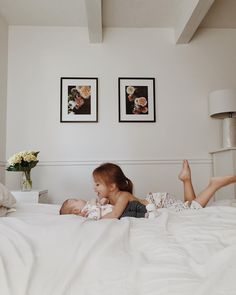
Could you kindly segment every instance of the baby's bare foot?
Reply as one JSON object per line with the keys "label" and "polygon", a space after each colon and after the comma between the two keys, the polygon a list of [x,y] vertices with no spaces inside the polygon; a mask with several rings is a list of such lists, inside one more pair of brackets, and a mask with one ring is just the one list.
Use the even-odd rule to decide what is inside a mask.
{"label": "baby's bare foot", "polygon": [[184,160],[183,162],[183,166],[181,171],[178,176],[181,181],[186,181],[191,179],[191,171],[187,160]]}

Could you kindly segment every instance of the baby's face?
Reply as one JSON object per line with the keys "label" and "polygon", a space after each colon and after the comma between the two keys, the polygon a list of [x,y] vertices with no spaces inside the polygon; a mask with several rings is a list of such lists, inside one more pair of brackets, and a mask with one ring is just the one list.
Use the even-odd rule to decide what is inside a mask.
{"label": "baby's face", "polygon": [[69,210],[71,214],[76,214],[77,211],[81,211],[84,207],[86,205],[86,201],[77,199],[71,199],[70,201],[69,199],[68,206],[68,210]]}

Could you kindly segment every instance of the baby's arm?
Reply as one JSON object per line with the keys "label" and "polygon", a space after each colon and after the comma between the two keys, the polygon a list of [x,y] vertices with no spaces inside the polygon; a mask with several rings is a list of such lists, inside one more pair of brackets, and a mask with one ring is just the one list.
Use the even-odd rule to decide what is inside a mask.
{"label": "baby's arm", "polygon": [[86,217],[90,219],[99,220],[101,217],[101,208],[98,206],[93,206],[95,205],[91,206],[89,206],[91,207],[86,210],[87,211],[87,215]]}
{"label": "baby's arm", "polygon": [[129,197],[130,193],[124,192],[122,192],[118,198],[113,208],[112,212],[109,213],[103,216],[102,218],[119,218],[121,216],[125,209],[129,201]]}

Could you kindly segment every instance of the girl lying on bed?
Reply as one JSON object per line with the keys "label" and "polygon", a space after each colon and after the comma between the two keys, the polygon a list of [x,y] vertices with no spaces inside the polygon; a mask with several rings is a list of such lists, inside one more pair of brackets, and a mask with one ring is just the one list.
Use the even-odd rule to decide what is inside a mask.
{"label": "girl lying on bed", "polygon": [[[134,201],[147,207],[147,209],[150,205],[156,209],[161,208],[169,208],[178,212],[184,210],[194,210],[204,208],[215,193],[218,190],[223,187],[236,182],[236,175],[232,176],[216,177],[212,178],[207,187],[199,195],[195,195],[191,179],[191,171],[187,160],[183,160],[183,167],[179,175],[179,179],[184,183],[184,202],[175,199],[167,193],[149,193],[145,199],[139,199],[132,194],[133,188],[133,184],[124,174],[122,170],[118,165],[111,163],[102,164],[93,171],[93,176],[95,187],[95,191],[99,199],[106,198],[113,207],[111,212],[104,214],[101,218],[120,218],[131,201]],[[78,214],[85,217],[89,214],[86,211],[80,212],[78,210]],[[61,213],[65,215],[69,213]]]}
{"label": "girl lying on bed", "polygon": [[[110,204],[108,198],[102,198],[100,199],[93,199],[86,201],[82,199],[68,199],[65,201],[63,203],[60,210],[60,215],[65,214],[73,214],[78,215],[89,218],[89,219],[98,220],[102,218],[108,213],[112,212],[114,206]],[[147,211],[146,206],[137,201],[129,202],[124,211],[120,217],[137,217],[135,218],[145,217]]]}

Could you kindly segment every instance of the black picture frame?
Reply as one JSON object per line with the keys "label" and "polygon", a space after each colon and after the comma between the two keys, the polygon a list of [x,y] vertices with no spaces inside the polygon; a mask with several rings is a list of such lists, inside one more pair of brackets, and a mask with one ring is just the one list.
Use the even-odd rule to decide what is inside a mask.
{"label": "black picture frame", "polygon": [[156,122],[155,84],[155,78],[127,77],[119,77],[118,80],[118,86],[119,108],[119,122]]}
{"label": "black picture frame", "polygon": [[78,77],[61,77],[60,82],[60,122],[65,123],[95,122],[98,122],[98,78]]}

